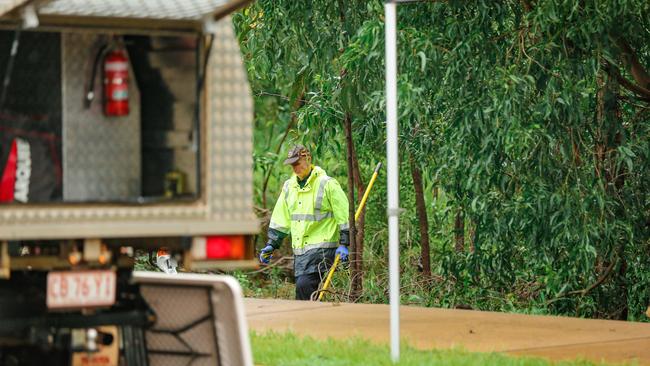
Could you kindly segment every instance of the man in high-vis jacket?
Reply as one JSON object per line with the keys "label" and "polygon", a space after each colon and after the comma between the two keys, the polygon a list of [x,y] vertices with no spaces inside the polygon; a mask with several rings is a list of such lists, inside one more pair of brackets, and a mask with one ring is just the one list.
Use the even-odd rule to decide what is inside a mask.
{"label": "man in high-vis jacket", "polygon": [[349,240],[349,210],[347,198],[337,180],[327,176],[326,172],[320,167],[312,165],[312,158],[309,150],[302,145],[296,145],[289,152],[284,164],[292,166],[294,174],[285,182],[272,214],[268,232],[268,242],[260,253],[260,262],[268,264],[274,250],[278,249],[285,237],[290,234],[294,256],[294,273],[296,281],[296,300],[309,300],[317,288],[333,262],[335,255],[340,255],[342,261],[347,261]]}

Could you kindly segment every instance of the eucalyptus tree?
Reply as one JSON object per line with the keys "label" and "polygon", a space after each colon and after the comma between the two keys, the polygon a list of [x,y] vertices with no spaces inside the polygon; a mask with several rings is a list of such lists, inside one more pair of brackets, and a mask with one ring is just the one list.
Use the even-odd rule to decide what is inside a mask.
{"label": "eucalyptus tree", "polygon": [[[364,191],[352,133],[354,109],[360,106],[350,104],[347,97],[353,87],[346,77],[347,71],[339,65],[338,60],[364,18],[367,5],[365,1],[324,1],[306,2],[269,0],[255,2],[238,16],[235,21],[245,55],[254,91],[261,95],[279,95],[290,107],[292,117],[285,127],[285,137],[293,128],[297,133],[297,139],[313,147],[317,156],[329,151],[341,152],[341,142],[346,143],[349,182],[348,189],[350,201],[354,202],[354,191]],[[352,219],[351,231],[353,291],[356,297],[361,291],[363,229],[355,236],[355,226]],[[269,164],[265,171],[266,175],[261,193],[263,204],[266,205],[266,186],[274,165]],[[279,151],[286,138],[281,138],[275,152]],[[257,104],[261,109],[270,106]],[[353,218],[354,204],[351,208]],[[329,84],[325,89],[323,83]]]}
{"label": "eucalyptus tree", "polygon": [[[437,269],[448,278],[472,284],[475,288],[514,297],[518,303],[552,312],[585,316],[639,319],[650,298],[650,200],[648,193],[650,178],[650,76],[650,4],[644,0],[627,0],[590,2],[569,0],[509,1],[430,2],[399,6],[399,64],[400,132],[403,167],[411,167],[415,182],[421,168],[423,182],[436,182],[452,199],[456,219],[441,223],[452,229],[433,228],[434,240],[445,244],[433,254]],[[342,155],[347,122],[351,171],[356,189],[363,187],[359,163],[384,154],[383,27],[381,2],[305,1],[257,1],[236,19],[255,93],[262,91],[287,97],[271,101],[258,97],[260,108],[288,110],[297,131],[309,133],[319,152],[334,151]],[[440,236],[456,227],[455,237]],[[467,237],[468,247],[459,243]]]}
{"label": "eucalyptus tree", "polygon": [[402,7],[402,28],[426,29],[434,47],[426,52],[428,79],[421,84],[435,96],[439,117],[445,121],[435,154],[440,164],[438,172],[447,191],[454,191],[459,205],[475,225],[473,240],[474,252],[457,269],[457,276],[470,275],[476,285],[505,290],[524,283],[538,304],[560,312],[602,317],[627,318],[630,309],[637,318],[648,301],[649,246],[648,209],[649,102],[650,28],[650,4],[645,1],[549,1],[449,2]]}

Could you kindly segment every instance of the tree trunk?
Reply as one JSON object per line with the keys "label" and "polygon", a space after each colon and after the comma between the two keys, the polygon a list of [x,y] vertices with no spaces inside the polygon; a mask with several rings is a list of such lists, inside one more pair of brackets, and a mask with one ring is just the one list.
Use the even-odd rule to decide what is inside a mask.
{"label": "tree trunk", "polygon": [[[622,142],[621,129],[621,112],[618,98],[620,91],[620,86],[616,78],[603,70],[599,74],[597,81],[598,85],[597,100],[597,131],[595,148],[596,168],[597,177],[604,180],[607,195],[614,197],[614,201],[618,201],[624,185],[625,169],[625,164],[617,165],[617,151]],[[614,276],[615,289],[606,298],[617,300],[609,302],[602,307],[609,307],[609,317],[621,320],[626,320],[628,316],[628,303],[626,274],[627,270],[627,262],[625,256],[625,239],[614,243],[614,247],[610,250],[603,248],[607,252],[616,253],[619,259],[618,268]],[[615,208],[614,217],[625,215],[624,208],[622,203]]]}
{"label": "tree trunk", "polygon": [[356,228],[354,216],[355,206],[354,192],[355,188],[354,183],[353,152],[352,127],[352,123],[350,114],[346,112],[344,122],[344,127],[346,139],[347,155],[348,181],[349,220],[350,240],[350,244],[351,280],[351,292],[350,297],[352,301],[356,300],[360,295],[359,291],[358,278],[359,274],[357,271],[356,264],[359,260],[358,252],[358,248],[356,244]]}
{"label": "tree trunk", "polygon": [[456,214],[454,227],[455,241],[455,248],[456,252],[464,252],[465,246],[465,239],[464,230],[465,232],[464,217],[462,207],[459,207]]}
{"label": "tree trunk", "polygon": [[426,279],[431,277],[430,253],[429,230],[428,219],[423,190],[423,185],[421,171],[411,155],[411,169],[415,193],[416,206],[419,224],[421,251],[421,261],[423,274]]}
{"label": "tree trunk", "polygon": [[476,225],[474,221],[470,218],[468,222],[469,226],[468,233],[469,245],[470,249],[470,253],[474,253],[475,251],[476,231]]}
{"label": "tree trunk", "polygon": [[[359,296],[363,291],[363,276],[364,272],[363,265],[364,241],[365,233],[365,215],[366,209],[364,207],[355,223],[356,237],[355,235],[356,252],[355,256],[354,267],[356,274],[354,278],[354,286]],[[364,193],[365,188],[361,174],[359,164],[353,139],[352,140],[352,158],[354,177],[354,181],[357,191],[357,197],[362,197]]]}

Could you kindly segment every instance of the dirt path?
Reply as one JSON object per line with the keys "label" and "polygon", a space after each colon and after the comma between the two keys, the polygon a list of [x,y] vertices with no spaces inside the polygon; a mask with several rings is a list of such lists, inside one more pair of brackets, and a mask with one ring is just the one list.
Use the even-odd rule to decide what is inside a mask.
{"label": "dirt path", "polygon": [[[641,365],[650,365],[650,324],[560,317],[520,315],[477,311],[438,309],[403,306],[400,311],[401,323],[401,337],[418,349],[446,348],[461,346],[467,350],[484,352],[495,351],[521,355],[536,355],[556,360],[582,357],[593,361],[622,362],[636,360]],[[282,300],[245,299],[245,303],[249,325],[252,330],[261,331],[271,330],[280,331],[291,330],[297,334],[323,338],[331,337],[338,338],[357,336],[388,344],[389,340],[389,309],[388,305],[316,303]]]}

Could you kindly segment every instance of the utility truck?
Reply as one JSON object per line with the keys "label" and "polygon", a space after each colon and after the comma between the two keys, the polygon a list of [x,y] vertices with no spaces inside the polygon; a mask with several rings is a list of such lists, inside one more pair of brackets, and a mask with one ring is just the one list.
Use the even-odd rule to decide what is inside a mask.
{"label": "utility truck", "polygon": [[189,274],[139,273],[134,270],[140,262],[158,261],[159,266],[189,272],[255,268],[253,237],[260,228],[253,211],[252,130],[253,107],[251,92],[229,14],[247,4],[243,0],[1,0],[0,5],[0,263],[0,365],[247,365],[251,361],[239,287],[230,277]]}

